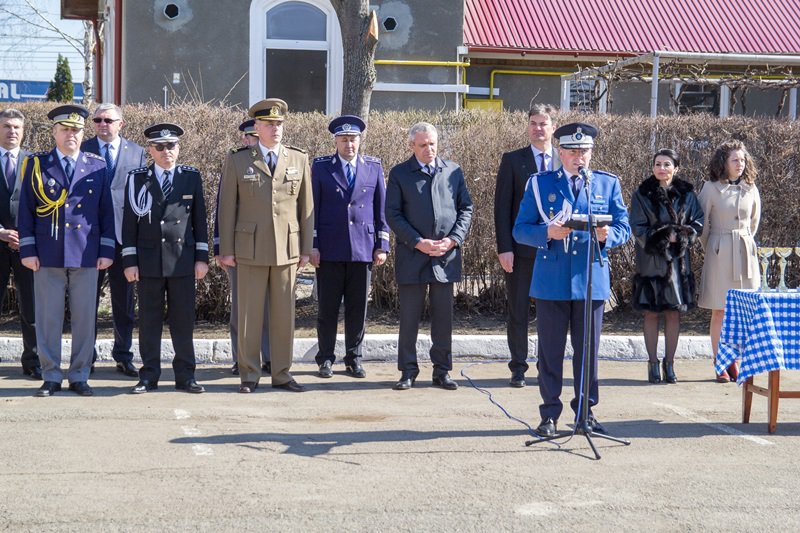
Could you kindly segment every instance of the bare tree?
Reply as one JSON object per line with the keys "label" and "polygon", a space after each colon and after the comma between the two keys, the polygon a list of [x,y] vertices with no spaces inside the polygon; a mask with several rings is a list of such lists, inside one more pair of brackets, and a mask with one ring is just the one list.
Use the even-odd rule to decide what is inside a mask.
{"label": "bare tree", "polygon": [[7,2],[0,2],[0,14],[4,14],[8,19],[15,20],[23,25],[26,33],[42,32],[48,34],[57,36],[78,52],[84,60],[83,103],[88,104],[93,101],[94,85],[94,76],[93,69],[96,44],[94,23],[90,21],[83,21],[84,30],[83,39],[68,34],[53,23],[46,12],[29,0],[23,0],[24,4],[11,5]]}
{"label": "bare tree", "polygon": [[340,24],[342,36],[344,72],[342,94],[342,114],[355,114],[366,119],[369,112],[372,92],[376,78],[376,72],[374,64],[374,57],[378,39],[378,26],[376,13],[369,10],[369,0],[331,0]]}

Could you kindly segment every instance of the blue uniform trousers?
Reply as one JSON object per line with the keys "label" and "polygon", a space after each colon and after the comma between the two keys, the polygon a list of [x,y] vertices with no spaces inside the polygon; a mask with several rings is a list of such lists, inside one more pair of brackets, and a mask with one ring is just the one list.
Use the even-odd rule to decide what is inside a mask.
{"label": "blue uniform trousers", "polygon": [[318,336],[318,352],[315,359],[319,366],[326,360],[335,362],[335,347],[340,304],[344,299],[345,364],[353,364],[361,359],[363,352],[363,345],[368,298],[370,288],[372,263],[349,261],[321,261],[320,266],[317,270],[318,308],[317,330]]}

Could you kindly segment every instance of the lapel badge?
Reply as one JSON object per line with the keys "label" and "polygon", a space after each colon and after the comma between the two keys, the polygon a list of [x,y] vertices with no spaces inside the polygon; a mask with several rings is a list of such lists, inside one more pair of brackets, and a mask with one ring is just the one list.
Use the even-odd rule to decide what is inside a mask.
{"label": "lapel badge", "polygon": [[246,171],[246,174],[255,174],[255,169],[254,171],[253,167],[249,166]]}
{"label": "lapel badge", "polygon": [[50,178],[47,183],[48,186],[53,187],[55,184],[56,183],[54,179],[52,178]]}
{"label": "lapel badge", "polygon": [[257,157],[258,154],[255,148],[251,151],[251,155],[254,157]]}
{"label": "lapel badge", "polygon": [[556,194],[554,193],[550,193],[548,196],[548,201],[551,202],[555,202],[556,200]]}

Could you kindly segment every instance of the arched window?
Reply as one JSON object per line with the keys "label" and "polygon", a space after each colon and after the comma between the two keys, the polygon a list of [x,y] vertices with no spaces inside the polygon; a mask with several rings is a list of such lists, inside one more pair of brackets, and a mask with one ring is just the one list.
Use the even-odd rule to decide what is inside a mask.
{"label": "arched window", "polygon": [[331,114],[337,112],[341,104],[342,56],[341,34],[335,13],[328,0],[252,0],[250,12],[250,104],[269,96],[285,99],[291,111],[319,111]]}

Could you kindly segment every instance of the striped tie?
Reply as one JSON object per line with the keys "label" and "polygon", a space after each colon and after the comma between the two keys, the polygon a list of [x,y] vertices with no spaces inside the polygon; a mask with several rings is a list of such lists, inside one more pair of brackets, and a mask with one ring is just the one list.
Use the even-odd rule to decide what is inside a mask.
{"label": "striped tie", "polygon": [[170,179],[170,171],[164,171],[163,175],[162,186],[162,191],[165,199],[167,199],[174,188]]}
{"label": "striped tie", "polygon": [[114,174],[114,159],[111,153],[112,145],[108,142],[104,147],[104,156],[107,166],[107,170],[106,174],[108,179],[111,180]]}

